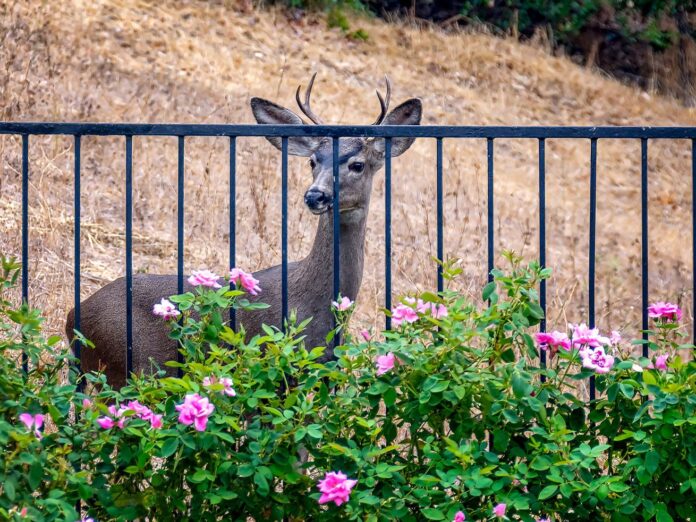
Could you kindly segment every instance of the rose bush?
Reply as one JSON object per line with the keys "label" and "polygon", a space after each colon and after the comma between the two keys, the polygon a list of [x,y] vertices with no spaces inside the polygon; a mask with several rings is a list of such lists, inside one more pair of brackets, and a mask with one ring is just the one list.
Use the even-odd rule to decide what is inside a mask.
{"label": "rose bush", "polygon": [[[509,255],[510,271],[493,271],[495,280],[484,287],[479,306],[452,290],[405,297],[391,311],[393,330],[352,336],[345,327],[354,305],[344,297],[333,305],[342,333],[334,362],[318,362],[326,348],[305,346],[301,335],[307,323],[290,318],[285,332],[269,327],[253,339],[229,326],[230,309],[262,307],[245,300],[245,292],[264,294],[250,274],[234,268],[227,285],[209,270],[198,271],[190,278],[197,290],[153,304],[153,312],[167,321],[184,357],[170,365],[180,370],[180,377],[169,377],[162,371],[134,377],[117,393],[101,375],[86,375],[88,395],[80,391],[75,373],[64,376],[72,357],[57,349],[58,339],[42,337],[38,312],[1,301],[0,441],[5,449],[0,460],[0,518],[71,521],[90,516],[98,521],[143,519],[260,520],[556,520],[677,520],[689,517],[696,502],[696,365],[687,355],[694,347],[681,343],[680,310],[669,303],[656,303],[650,312],[655,324],[646,341],[623,342],[617,332],[608,336],[583,324],[570,325],[566,331],[534,332],[543,316],[535,289],[551,271]],[[4,259],[2,285],[9,288],[16,278],[16,265]],[[598,397],[589,401],[583,385],[593,375]],[[23,350],[29,357],[29,371],[25,376],[18,356]],[[650,354],[647,358],[632,355],[644,342]],[[539,350],[547,350],[548,366],[539,366]],[[443,271],[448,280],[459,274],[452,264]]]}

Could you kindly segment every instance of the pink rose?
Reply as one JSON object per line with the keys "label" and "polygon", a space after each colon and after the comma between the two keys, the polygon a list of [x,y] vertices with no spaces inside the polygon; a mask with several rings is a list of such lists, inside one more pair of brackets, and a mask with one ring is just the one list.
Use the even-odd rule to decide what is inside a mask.
{"label": "pink rose", "polygon": [[399,327],[403,323],[412,323],[418,320],[418,316],[416,312],[411,307],[401,304],[395,306],[392,310],[392,323],[395,327]]}
{"label": "pink rose", "polygon": [[203,386],[206,388],[210,388],[218,384],[222,384],[223,388],[220,392],[232,397],[236,396],[236,391],[232,387],[233,382],[231,378],[225,377],[218,379],[216,376],[212,375],[203,379]]}
{"label": "pink rose", "polygon": [[391,352],[387,353],[389,354],[378,356],[376,359],[377,371],[376,373],[378,376],[388,372],[394,367],[395,361],[395,355]]}
{"label": "pink rose", "polygon": [[411,297],[404,298],[404,302],[411,306],[415,305],[415,308],[418,313],[424,314],[429,309],[429,305],[425,303],[422,299],[418,298],[418,299]]}
{"label": "pink rose", "polygon": [[27,413],[23,413],[19,415],[19,420],[31,431],[33,431],[34,435],[40,440],[42,436],[40,430],[43,425],[44,421],[44,415],[39,413],[34,415]]}
{"label": "pink rose", "polygon": [[610,341],[612,345],[617,345],[621,342],[622,338],[622,337],[619,331],[615,330],[614,329],[611,333],[610,337]]}
{"label": "pink rose", "polygon": [[465,522],[466,518],[464,513],[462,511],[458,511],[455,515],[453,522]]}
{"label": "pink rose", "polygon": [[505,517],[506,508],[506,504],[504,503],[498,503],[493,509],[493,515],[494,515],[500,518]]}
{"label": "pink rose", "polygon": [[538,345],[541,350],[547,350],[549,347],[554,354],[560,347],[568,352],[571,348],[571,342],[566,334],[558,331],[554,331],[549,333],[543,332],[536,333],[535,337]]}
{"label": "pink rose", "polygon": [[366,342],[369,342],[371,338],[371,336],[370,332],[366,329],[362,329],[359,333]]}
{"label": "pink rose", "polygon": [[232,387],[232,379],[230,378],[224,377],[220,379],[220,382],[223,386],[223,392],[225,395],[233,397],[236,396],[236,392]]}
{"label": "pink rose", "polygon": [[350,480],[343,472],[328,472],[323,480],[318,483],[318,489],[322,494],[319,500],[319,504],[324,504],[332,501],[338,506],[348,501],[352,489],[356,484],[358,480]]}
{"label": "pink rose", "polygon": [[444,304],[440,304],[430,303],[431,316],[435,319],[440,319],[448,316],[448,312],[447,308]]}
{"label": "pink rose", "polygon": [[572,336],[572,343],[574,347],[579,348],[584,346],[594,348],[611,344],[609,338],[600,335],[598,328],[590,328],[584,323],[577,325],[569,325],[573,333]]}
{"label": "pink rose", "polygon": [[90,399],[86,398],[84,400],[83,398],[82,405],[83,409],[88,409],[92,407],[93,403]]}
{"label": "pink rose", "polygon": [[582,360],[583,367],[594,370],[597,373],[604,374],[610,371],[614,363],[614,357],[610,355],[607,355],[602,347],[598,347],[593,350],[588,349],[582,353],[583,362]]}
{"label": "pink rose", "polygon": [[344,296],[338,301],[340,302],[332,301],[332,307],[338,311],[346,311],[354,304],[348,297]]}
{"label": "pink rose", "polygon": [[109,417],[105,416],[101,417],[99,417],[96,422],[103,429],[110,429],[114,427],[115,423],[113,419]]}
{"label": "pink rose", "polygon": [[155,304],[153,308],[153,314],[161,317],[166,320],[174,319],[182,313],[176,308],[176,306],[168,300],[164,298],[162,298],[160,303]]}
{"label": "pink rose", "polygon": [[122,430],[129,418],[126,412],[132,411],[134,417],[139,418],[150,423],[152,429],[158,429],[162,427],[162,415],[157,415],[148,407],[140,403],[136,400],[131,400],[124,405],[117,408],[115,405],[111,405],[107,408],[111,416],[103,416],[97,419],[97,423],[104,429],[110,429],[117,425]]}
{"label": "pink rose", "polygon": [[240,284],[244,290],[252,295],[257,295],[262,290],[258,284],[259,280],[255,279],[251,273],[248,273],[238,268],[232,268],[230,272],[230,281],[235,283],[239,288]]}
{"label": "pink rose", "polygon": [[655,363],[655,368],[662,371],[666,371],[668,369],[667,366],[667,361],[669,357],[669,354],[664,354],[666,355],[661,355],[656,358]]}
{"label": "pink rose", "polygon": [[183,403],[175,406],[175,409],[180,412],[178,419],[180,423],[187,425],[194,424],[196,431],[205,431],[209,417],[215,409],[214,405],[209,402],[208,398],[202,397],[196,393],[186,395]]}
{"label": "pink rose", "polygon": [[218,282],[219,278],[220,277],[208,270],[201,270],[199,271],[194,271],[188,279],[188,283],[194,286],[203,286],[218,289],[222,287]]}
{"label": "pink rose", "polygon": [[676,304],[663,302],[658,302],[651,304],[648,308],[648,313],[649,317],[657,319],[662,319],[669,322],[676,322],[682,319],[682,311]]}

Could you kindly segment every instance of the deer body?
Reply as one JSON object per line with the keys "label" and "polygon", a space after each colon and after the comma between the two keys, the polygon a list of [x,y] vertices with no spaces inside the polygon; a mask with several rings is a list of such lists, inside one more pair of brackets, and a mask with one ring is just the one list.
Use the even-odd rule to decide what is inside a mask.
{"label": "deer body", "polygon": [[[333,160],[331,140],[313,137],[297,137],[288,139],[288,150],[290,154],[310,157],[314,180],[305,194],[305,202],[313,213],[319,215],[316,235],[309,255],[301,261],[288,263],[288,308],[296,311],[298,320],[313,318],[305,333],[305,344],[309,347],[324,345],[326,336],[332,326],[331,302],[333,295]],[[384,162],[384,140],[369,140],[365,138],[346,138],[339,141],[340,294],[353,300],[357,298],[362,278],[364,263],[364,242],[373,176]],[[119,388],[126,383],[126,278],[119,278],[100,289],[81,304],[81,332],[96,345],[94,350],[83,349],[81,355],[82,371],[103,370],[112,386]],[[162,299],[178,293],[177,275],[153,275],[139,274],[133,276],[132,300],[133,304],[133,369],[137,372],[151,370],[151,359],[160,367],[177,357],[177,343],[168,338],[168,328],[161,318],[152,313],[153,305]],[[282,295],[281,265],[253,273],[263,291],[257,296],[248,298],[271,305],[266,310],[238,311],[237,320],[250,336],[260,333],[262,324],[281,326]],[[259,124],[300,124],[304,122],[292,112],[269,101],[253,98],[250,105]],[[383,113],[376,123],[393,124],[419,124],[421,115],[420,100],[409,100],[387,115],[390,86],[387,81],[387,102],[378,94]],[[392,156],[400,155],[411,145],[413,139],[395,137],[392,141]],[[308,106],[314,77],[312,77],[304,104],[297,98],[302,111],[315,123],[320,122]],[[70,310],[66,326],[67,338],[72,338],[74,326],[74,310]],[[280,138],[268,138],[273,145],[280,148]],[[191,291],[192,287],[185,282],[184,291]],[[332,355],[328,349],[323,358],[330,359]]]}

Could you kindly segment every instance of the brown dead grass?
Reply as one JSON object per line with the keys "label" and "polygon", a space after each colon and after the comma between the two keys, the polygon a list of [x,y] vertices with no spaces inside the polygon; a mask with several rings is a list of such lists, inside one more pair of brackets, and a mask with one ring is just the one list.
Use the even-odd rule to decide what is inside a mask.
{"label": "brown dead grass", "polygon": [[[265,96],[292,108],[294,89],[315,70],[319,72],[314,108],[334,123],[365,123],[373,120],[378,107],[374,92],[387,72],[395,85],[395,103],[412,96],[422,97],[427,124],[498,125],[695,125],[696,113],[673,101],[630,88],[536,48],[480,34],[445,35],[436,31],[366,20],[359,23],[369,34],[369,42],[352,42],[314,16],[291,22],[281,12],[247,9],[228,2],[205,2],[117,0],[46,2],[0,2],[0,120],[251,123],[249,96]],[[597,253],[598,325],[635,334],[640,322],[640,143],[635,141],[605,140],[599,142]],[[31,139],[30,236],[30,301],[47,311],[49,330],[60,331],[73,297],[72,139],[64,137],[39,137]],[[589,141],[551,140],[547,143],[548,263],[556,272],[549,286],[550,326],[586,319],[589,204]],[[650,144],[650,290],[652,298],[679,301],[691,318],[690,149],[688,142],[663,141]],[[82,196],[83,298],[124,271],[124,139],[84,137],[82,147]],[[407,154],[394,161],[393,236],[394,293],[435,286],[435,140],[420,140]],[[134,265],[137,272],[174,273],[176,265],[176,138],[135,138],[134,143]],[[484,140],[445,141],[446,255],[462,258],[465,275],[458,284],[474,296],[486,278],[486,153]],[[228,165],[226,140],[191,138],[186,143],[186,270],[206,267],[223,272],[227,264]],[[238,145],[238,265],[256,270],[280,262],[279,155],[265,140],[243,139]],[[538,255],[537,148],[535,140],[496,140],[496,249],[511,248],[531,259]],[[384,187],[381,175],[375,183],[366,247],[368,261],[355,324],[381,324],[380,306],[383,301]],[[0,138],[0,251],[20,255],[21,140],[14,136]],[[304,159],[290,159],[290,258],[297,259],[310,250],[315,221],[301,203],[309,174]]]}

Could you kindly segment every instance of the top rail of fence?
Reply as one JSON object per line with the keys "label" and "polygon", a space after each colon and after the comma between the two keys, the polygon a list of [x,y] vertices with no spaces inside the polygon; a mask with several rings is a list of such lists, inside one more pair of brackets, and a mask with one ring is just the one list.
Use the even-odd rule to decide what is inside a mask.
{"label": "top rail of fence", "polygon": [[328,137],[411,137],[434,138],[560,138],[635,139],[639,138],[658,139],[696,139],[696,127],[605,126],[429,126],[315,125],[206,124],[185,124],[97,123],[6,122],[0,122],[0,134],[60,135],[105,136],[184,136],[273,137],[311,136]]}

